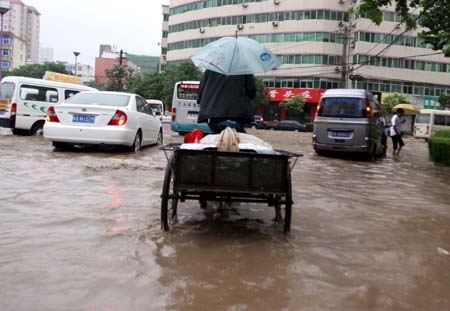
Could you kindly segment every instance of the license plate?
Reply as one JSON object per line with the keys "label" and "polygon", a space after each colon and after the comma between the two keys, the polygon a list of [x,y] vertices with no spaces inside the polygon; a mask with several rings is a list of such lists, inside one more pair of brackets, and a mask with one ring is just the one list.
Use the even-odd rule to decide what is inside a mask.
{"label": "license plate", "polygon": [[347,138],[351,137],[351,132],[347,131],[331,131],[330,130],[329,135],[332,137]]}
{"label": "license plate", "polygon": [[73,115],[73,119],[72,120],[73,122],[84,123],[94,123],[95,121],[95,116],[93,115]]}
{"label": "license plate", "polygon": [[198,117],[198,112],[193,111],[189,111],[188,114],[188,118],[193,118],[197,119]]}

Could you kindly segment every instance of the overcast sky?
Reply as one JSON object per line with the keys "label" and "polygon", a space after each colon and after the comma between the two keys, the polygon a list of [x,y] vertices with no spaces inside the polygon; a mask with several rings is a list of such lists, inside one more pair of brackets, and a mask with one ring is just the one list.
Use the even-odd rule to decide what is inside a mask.
{"label": "overcast sky", "polygon": [[40,41],[42,47],[51,47],[54,51],[54,61],[60,61],[75,62],[74,50],[80,52],[78,59],[79,63],[94,65],[99,52],[99,44],[105,44],[116,45],[118,50],[122,49],[126,52],[134,54],[141,54],[159,56],[160,50],[158,44],[161,40],[162,4],[168,4],[170,0],[129,0],[123,1],[101,0],[21,0],[27,5],[33,6],[41,13],[40,20],[41,26]]}

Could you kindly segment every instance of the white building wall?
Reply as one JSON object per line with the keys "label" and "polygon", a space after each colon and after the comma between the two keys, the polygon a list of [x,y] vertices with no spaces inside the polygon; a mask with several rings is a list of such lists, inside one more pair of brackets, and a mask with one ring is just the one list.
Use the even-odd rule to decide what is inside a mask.
{"label": "white building wall", "polygon": [[[239,4],[208,8],[187,12],[170,16],[168,25],[171,26],[192,21],[210,19],[219,17],[248,15],[264,13],[312,10],[327,10],[347,12],[352,1],[344,0],[342,4],[337,0],[317,0],[313,1],[293,0],[278,0],[279,4],[275,4],[273,0],[258,2],[249,2],[244,6]],[[402,81],[409,82],[440,85],[450,89],[450,72],[436,72],[365,65],[353,64],[354,74],[363,75],[366,79],[377,80]],[[394,45],[386,49],[388,45],[375,42],[356,41],[353,48],[349,48],[349,63],[353,62],[353,55],[362,54],[390,58],[412,59],[417,61],[434,62],[450,65],[450,58],[446,58],[442,55],[423,55],[437,53],[431,49]],[[339,27],[339,21],[335,20],[313,19],[279,21],[276,28],[271,21],[260,23],[246,23],[237,34],[242,36],[264,34],[311,32],[327,32],[336,34]],[[278,42],[264,44],[277,55],[320,54],[342,56],[343,52],[343,44],[327,42]],[[340,74],[334,71],[338,66],[317,66],[294,64],[285,64],[261,76],[278,78],[289,77],[312,77],[317,76],[336,79],[340,79]],[[169,33],[167,40],[168,45],[179,42],[191,40],[217,38],[224,36],[234,36],[237,30],[236,25],[223,25],[212,27],[204,27],[201,32],[197,28],[178,32]],[[365,32],[409,36],[416,36],[418,31],[404,32],[404,26],[397,27],[397,22],[384,21],[379,27],[367,19],[357,19],[353,25],[351,34],[358,32]],[[199,48],[187,48],[167,51],[167,62],[188,60]],[[170,0],[170,8],[189,3],[199,2],[197,0]],[[395,12],[391,7],[386,11]]]}

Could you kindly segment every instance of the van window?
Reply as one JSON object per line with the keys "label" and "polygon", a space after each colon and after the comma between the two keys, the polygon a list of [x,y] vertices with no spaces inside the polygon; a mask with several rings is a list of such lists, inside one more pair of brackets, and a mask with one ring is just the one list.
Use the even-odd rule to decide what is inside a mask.
{"label": "van window", "polygon": [[57,102],[58,100],[58,93],[56,89],[52,88],[43,87],[30,85],[22,85],[20,89],[20,98],[25,100],[29,100],[47,102]]}
{"label": "van window", "polygon": [[322,98],[322,101],[320,105],[320,109],[317,116],[328,117],[354,118],[360,118],[365,117],[365,112],[366,102],[364,98],[338,97],[333,98]]}
{"label": "van window", "polygon": [[435,115],[434,122],[435,125],[438,125],[445,126],[446,122],[446,119],[444,115]]}
{"label": "van window", "polygon": [[417,117],[415,122],[418,123],[420,123],[429,124],[430,120],[431,114],[419,114]]}
{"label": "van window", "polygon": [[9,82],[5,82],[0,84],[0,99],[11,99],[13,95],[14,89],[14,84]]}
{"label": "van window", "polygon": [[67,99],[80,92],[81,91],[71,90],[65,90],[64,97],[65,95],[65,99]]}

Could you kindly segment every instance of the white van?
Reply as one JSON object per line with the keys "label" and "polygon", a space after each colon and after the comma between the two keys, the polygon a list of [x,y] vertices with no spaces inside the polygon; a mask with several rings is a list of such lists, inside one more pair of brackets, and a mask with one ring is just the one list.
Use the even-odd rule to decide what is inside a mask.
{"label": "white van", "polygon": [[368,91],[360,89],[331,89],[326,91],[322,97],[314,119],[313,142],[313,147],[317,154],[321,154],[333,152],[343,152],[358,153],[366,155],[368,159],[373,160],[376,156],[380,156],[386,154],[386,118],[377,99]]}
{"label": "white van", "polygon": [[419,114],[416,117],[414,127],[414,137],[428,139],[431,135],[440,130],[450,130],[450,111],[439,110],[425,109],[421,109]]}
{"label": "white van", "polygon": [[146,99],[146,102],[150,105],[151,109],[158,118],[159,118],[161,122],[165,111],[163,103],[161,100],[151,99]]}
{"label": "white van", "polygon": [[0,84],[0,127],[12,128],[13,134],[23,134],[42,135],[45,118],[48,107],[53,105],[62,103],[64,100],[81,91],[97,90],[93,88],[81,85],[30,78],[13,76],[3,78]]}

